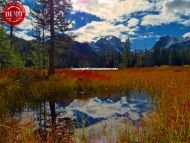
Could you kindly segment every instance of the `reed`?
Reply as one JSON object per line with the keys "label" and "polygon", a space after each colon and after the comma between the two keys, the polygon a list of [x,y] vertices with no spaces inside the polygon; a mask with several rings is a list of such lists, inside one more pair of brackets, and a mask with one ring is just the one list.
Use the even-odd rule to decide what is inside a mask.
{"label": "reed", "polygon": [[[16,70],[5,72],[0,72],[0,112],[3,113],[10,112],[7,111],[10,101],[14,103],[14,107],[18,107],[23,105],[26,99],[33,97],[37,100],[50,98],[52,97],[62,100],[62,99],[66,100],[68,97],[73,99],[78,98],[85,99],[96,96],[105,95],[117,95],[122,92],[127,92],[134,90],[145,91],[157,101],[157,108],[151,115],[149,118],[143,120],[143,127],[146,130],[140,135],[137,128],[132,132],[128,132],[124,129],[118,131],[118,142],[132,142],[137,140],[138,136],[142,142],[190,142],[190,66],[178,67],[161,66],[163,67],[143,68],[137,68],[114,71],[80,71],[60,70],[56,70],[56,74],[48,79],[43,78],[37,71],[27,70],[21,72],[25,74],[20,74],[20,70]],[[6,126],[7,114],[2,114],[1,124]],[[29,136],[22,133],[23,140]],[[104,132],[107,139],[110,135]],[[87,142],[87,137],[82,141]],[[33,136],[32,132],[30,136]],[[76,141],[80,139],[76,139]]]}

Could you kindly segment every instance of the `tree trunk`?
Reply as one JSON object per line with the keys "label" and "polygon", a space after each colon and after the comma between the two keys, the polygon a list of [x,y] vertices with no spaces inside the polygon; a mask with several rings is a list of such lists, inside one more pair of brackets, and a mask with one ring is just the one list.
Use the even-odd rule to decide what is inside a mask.
{"label": "tree trunk", "polygon": [[54,74],[55,72],[54,63],[54,59],[55,43],[55,37],[54,22],[54,0],[50,0],[50,29],[51,41],[49,49],[49,66],[48,75],[50,76]]}
{"label": "tree trunk", "polygon": [[13,42],[13,26],[10,26],[10,48],[12,48]]}
{"label": "tree trunk", "polygon": [[53,126],[56,122],[56,116],[55,105],[55,101],[54,100],[50,100],[49,102],[51,115],[52,123]]}
{"label": "tree trunk", "polygon": [[44,71],[46,67],[45,66],[45,28],[43,26],[43,44],[42,49],[43,47],[42,52],[42,69],[43,73],[42,73],[44,77],[45,75]]}

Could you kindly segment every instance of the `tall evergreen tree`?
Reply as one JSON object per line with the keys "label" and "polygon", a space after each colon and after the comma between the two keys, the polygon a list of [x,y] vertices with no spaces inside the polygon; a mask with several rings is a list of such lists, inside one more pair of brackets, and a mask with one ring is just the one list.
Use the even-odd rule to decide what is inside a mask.
{"label": "tall evergreen tree", "polygon": [[160,47],[156,47],[154,50],[153,55],[154,65],[160,66],[161,64],[161,48]]}
{"label": "tall evergreen tree", "polygon": [[132,62],[132,58],[131,47],[131,43],[129,38],[128,38],[125,43],[125,47],[123,53],[123,57],[122,55],[123,59],[122,62],[123,60],[122,64],[123,62],[123,67],[130,67]]}
{"label": "tall evergreen tree", "polygon": [[48,22],[49,19],[48,16],[49,15],[47,10],[48,6],[47,0],[36,0],[35,3],[35,8],[30,12],[31,16],[35,19],[35,21],[33,25],[33,38],[34,36],[37,42],[36,44],[35,42],[35,46],[38,50],[38,67],[39,69],[43,68],[43,70],[46,66],[46,47],[45,40],[48,38],[46,33],[47,33],[49,27]]}
{"label": "tall evergreen tree", "polygon": [[55,44],[55,34],[59,32],[64,32],[70,30],[69,27],[69,26],[71,23],[72,22],[67,19],[66,18],[67,13],[72,9],[70,0],[49,0],[48,5],[49,3],[49,8],[50,18],[49,22],[50,26],[50,39],[51,39],[49,51],[49,67],[48,74],[50,75],[54,74],[55,70],[54,64],[54,60]]}
{"label": "tall evergreen tree", "polygon": [[[70,30],[69,27],[71,23],[71,21],[67,19],[67,15],[68,13],[71,9],[72,8],[70,0],[38,0],[37,4],[42,5],[39,10],[43,11],[45,5],[45,12],[46,10],[45,17],[42,17],[47,19],[43,19],[48,26],[48,28],[50,32],[50,46],[48,51],[49,55],[49,64],[48,75],[50,75],[54,74],[55,70],[54,61],[55,45],[56,39],[56,34],[61,33],[59,32],[63,33],[69,30]],[[39,15],[34,16],[39,19]]]}
{"label": "tall evergreen tree", "polygon": [[113,68],[115,64],[114,56],[114,52],[112,47],[111,46],[109,42],[108,45],[108,46],[106,50],[106,67]]}
{"label": "tall evergreen tree", "polygon": [[23,67],[24,65],[24,63],[21,58],[20,54],[16,52],[12,47],[11,49],[9,42],[10,42],[7,37],[7,35],[6,35],[2,26],[0,26],[0,68],[2,69],[6,69],[12,67]]}

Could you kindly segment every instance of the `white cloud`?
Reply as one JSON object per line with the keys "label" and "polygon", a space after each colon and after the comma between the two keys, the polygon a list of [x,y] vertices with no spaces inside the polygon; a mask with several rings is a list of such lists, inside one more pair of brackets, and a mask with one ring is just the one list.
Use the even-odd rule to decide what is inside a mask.
{"label": "white cloud", "polygon": [[80,42],[90,42],[99,38],[100,37],[110,36],[114,36],[120,38],[124,41],[130,35],[135,35],[137,30],[139,29],[138,24],[139,24],[139,20],[135,18],[131,18],[127,23],[129,25],[125,26],[124,24],[116,24],[117,22],[122,23],[123,23],[129,19],[125,17],[128,15],[129,16],[130,14],[138,12],[144,12],[149,10],[152,9],[153,4],[146,0],[71,0],[73,4],[74,11],[78,11],[83,12],[99,17],[104,20],[100,22],[98,22],[94,21],[90,23],[88,23],[84,26],[78,29],[71,32],[73,35],[77,35],[77,36],[76,40]]}
{"label": "white cloud", "polygon": [[25,11],[26,11],[26,15],[27,17],[30,13],[30,8],[28,6],[24,5]]}
{"label": "white cloud", "polygon": [[163,24],[167,24],[178,21],[179,19],[179,17],[174,16],[176,15],[162,13],[158,15],[146,15],[143,19],[141,23],[141,24],[145,26],[148,25],[155,26]]}
{"label": "white cloud", "polygon": [[17,31],[15,32],[14,33],[14,34],[16,37],[24,39],[29,41],[34,39],[34,37],[27,35],[27,32],[29,31]]}
{"label": "white cloud", "polygon": [[29,7],[25,5],[24,6],[26,13],[26,17],[24,21],[19,25],[17,27],[21,29],[28,30],[32,30],[33,26],[32,24],[34,24],[34,20],[30,15],[30,11],[31,11]]}
{"label": "white cloud", "polygon": [[183,35],[183,38],[190,38],[190,32],[186,33]]}
{"label": "white cloud", "polygon": [[[190,11],[189,7],[190,3],[190,0],[158,0],[160,1],[155,0],[154,2],[150,2],[150,0],[71,0],[73,4],[73,8],[72,15],[79,11],[94,15],[102,19],[104,21],[98,22],[94,21],[90,23],[88,23],[84,26],[69,33],[79,36],[75,40],[82,42],[87,41],[85,42],[90,42],[100,37],[107,36],[115,36],[123,39],[124,41],[127,36],[133,35],[137,35],[137,31],[139,28],[139,23],[144,26],[150,25],[152,26],[156,26],[164,24],[168,24],[174,22],[182,24],[186,26],[190,26]],[[27,37],[26,33],[32,29],[32,24],[34,21],[29,15],[30,10],[28,6],[25,7],[27,13],[27,17],[23,23],[17,27],[22,30],[20,34],[22,36],[26,36],[25,39],[29,39],[29,36]],[[138,19],[134,17],[138,12],[138,17],[144,17]],[[127,25],[122,24],[120,23],[126,23]],[[86,17],[82,17],[83,20]],[[76,25],[73,22],[72,25]],[[134,13],[135,15],[130,15]]]}
{"label": "white cloud", "polygon": [[122,39],[123,41],[126,40],[127,36],[126,34],[134,34],[134,32],[138,29],[136,28],[129,28],[126,26],[122,24],[116,25],[114,25],[110,23],[105,21],[98,22],[92,21],[94,22],[89,23],[86,25],[82,27],[77,30],[71,32],[69,33],[77,36],[75,40],[79,41],[80,42],[90,42],[97,39],[97,38],[101,37],[110,36],[114,36]]}
{"label": "white cloud", "polygon": [[88,13],[96,16],[106,20],[112,20],[117,19],[124,15],[128,15],[132,13],[146,11],[152,8],[152,4],[147,0],[71,0],[73,4],[73,8],[75,11],[79,11]]}
{"label": "white cloud", "polygon": [[[139,29],[139,23],[144,26],[150,25],[155,26],[163,24],[168,24],[174,22],[180,23],[184,25],[189,25],[190,21],[181,17],[186,16],[190,16],[190,11],[187,5],[190,5],[190,0],[162,0],[151,2],[147,0],[71,0],[73,4],[74,11],[86,12],[86,13],[94,15],[103,19],[103,22],[93,22],[89,23],[85,26],[77,30],[73,31],[74,34],[79,36],[75,39],[78,41],[85,41],[89,42],[99,37],[106,36],[126,37],[132,35],[137,35],[136,31]],[[139,15],[143,13],[144,18],[130,18],[131,14],[136,13],[137,15],[137,11]],[[124,24],[114,25],[117,23],[122,23],[127,22],[127,26],[123,25]],[[152,11],[155,14],[151,14]]]}
{"label": "white cloud", "polygon": [[186,20],[188,19],[183,19],[184,15],[185,16],[189,17],[190,13],[190,9],[189,8],[190,4],[190,0],[160,0],[160,1],[155,3],[155,12],[158,12],[158,14],[151,14],[144,16],[144,17],[141,24],[145,26],[148,25],[152,25],[152,26],[164,24],[168,24],[174,22],[176,22],[181,24],[188,25],[186,24],[190,22]]}
{"label": "white cloud", "polygon": [[171,2],[171,0],[165,3],[165,5],[164,10],[169,13],[173,13],[185,16],[189,16],[190,12],[189,5],[190,7],[190,0],[172,0]]}
{"label": "white cloud", "polygon": [[187,20],[184,20],[180,23],[186,26],[190,26],[190,19],[185,19]]}
{"label": "white cloud", "polygon": [[24,30],[32,30],[33,26],[32,24],[33,22],[31,19],[27,18],[22,22],[22,23],[17,26],[17,28]]}
{"label": "white cloud", "polygon": [[134,27],[138,25],[139,24],[139,20],[135,18],[133,18],[129,20],[128,23],[128,27]]}
{"label": "white cloud", "polygon": [[24,7],[26,11],[26,17],[22,23],[16,26],[17,31],[15,31],[14,35],[18,37],[19,38],[21,38],[27,40],[32,40],[35,38],[27,34],[28,32],[32,31],[33,25],[31,24],[34,24],[34,20],[30,15],[30,8],[28,6],[24,5]]}

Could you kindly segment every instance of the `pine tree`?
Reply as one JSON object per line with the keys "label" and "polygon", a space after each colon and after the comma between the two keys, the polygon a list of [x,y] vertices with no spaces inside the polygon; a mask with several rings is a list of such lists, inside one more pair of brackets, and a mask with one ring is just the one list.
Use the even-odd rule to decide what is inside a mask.
{"label": "pine tree", "polygon": [[106,50],[106,67],[113,68],[115,65],[115,57],[113,49],[110,44],[109,42],[108,45],[108,46]]}
{"label": "pine tree", "polygon": [[[45,15],[47,19],[44,20],[48,26],[48,28],[50,31],[50,46],[48,51],[49,57],[49,64],[48,75],[50,76],[55,73],[54,59],[55,47],[55,43],[56,41],[55,36],[60,32],[64,33],[66,31],[70,30],[68,26],[72,23],[70,21],[66,19],[66,17],[67,13],[72,9],[70,0],[42,0],[38,2],[40,3],[39,4],[45,5],[46,12]],[[54,124],[56,115],[55,112],[55,101],[51,99],[50,100],[49,102],[50,106],[52,120],[52,124]],[[44,9],[44,7],[43,7],[39,9],[43,11]]]}
{"label": "pine tree", "polygon": [[7,37],[7,36],[4,31],[3,27],[1,25],[0,30],[0,69],[6,69],[12,67],[23,67],[24,65],[24,63],[22,59],[21,58],[20,54],[10,47],[10,42]]}
{"label": "pine tree", "polygon": [[[66,16],[71,9],[71,4],[70,0],[39,0],[38,3],[38,4],[45,5],[45,11],[46,9],[45,18],[46,16],[45,22],[48,26],[48,30],[50,31],[50,46],[48,51],[49,55],[49,64],[48,75],[50,75],[54,74],[55,70],[54,62],[55,44],[56,40],[55,36],[60,32],[64,33],[66,31],[70,30],[69,27],[71,23],[66,17]],[[43,11],[44,7],[42,7],[38,9]]]}
{"label": "pine tree", "polygon": [[[23,67],[24,63],[22,59],[21,58],[20,54],[13,49],[12,46],[12,40],[13,26],[10,26],[10,38],[8,38],[8,37],[4,31],[4,23],[2,17],[0,17],[0,25],[1,23],[0,28],[0,68],[1,68],[5,69],[3,68],[16,67]],[[8,2],[10,1],[8,0],[1,0],[0,3],[0,12],[2,15],[3,6]]]}
{"label": "pine tree", "polygon": [[155,47],[157,48],[154,48],[153,56],[154,64],[155,65],[160,66],[161,64],[161,48],[159,47]]}
{"label": "pine tree", "polygon": [[137,53],[137,61],[136,66],[143,66],[143,51],[142,50],[138,50]]}
{"label": "pine tree", "polygon": [[123,60],[122,64],[123,62],[123,67],[130,67],[132,62],[132,58],[131,47],[131,43],[129,38],[128,38],[125,43],[125,47],[123,53]]}
{"label": "pine tree", "polygon": [[39,0],[35,1],[35,8],[30,12],[31,16],[35,19],[35,21],[33,25],[33,38],[34,36],[37,42],[35,45],[36,49],[37,47],[38,53],[36,53],[38,58],[38,66],[39,70],[47,68],[46,67],[46,47],[45,40],[48,38],[46,33],[47,33],[49,27],[48,22],[49,19],[48,16],[49,15],[47,11],[47,0]]}

